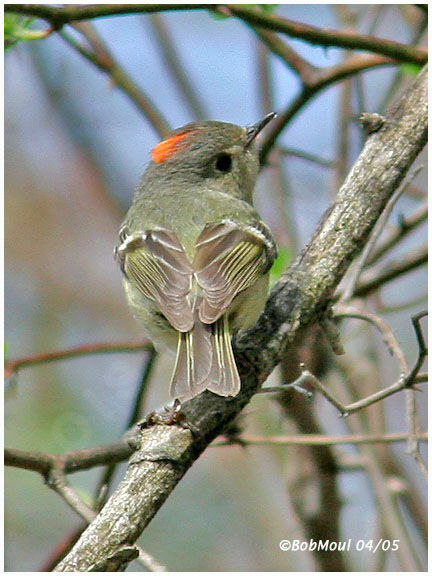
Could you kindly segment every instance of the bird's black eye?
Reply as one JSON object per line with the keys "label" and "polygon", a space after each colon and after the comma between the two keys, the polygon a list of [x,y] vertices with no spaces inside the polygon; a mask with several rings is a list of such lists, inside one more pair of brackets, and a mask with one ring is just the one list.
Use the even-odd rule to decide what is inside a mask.
{"label": "bird's black eye", "polygon": [[222,154],[217,157],[215,165],[216,170],[220,171],[218,172],[226,173],[230,171],[232,167],[232,157],[228,154]]}

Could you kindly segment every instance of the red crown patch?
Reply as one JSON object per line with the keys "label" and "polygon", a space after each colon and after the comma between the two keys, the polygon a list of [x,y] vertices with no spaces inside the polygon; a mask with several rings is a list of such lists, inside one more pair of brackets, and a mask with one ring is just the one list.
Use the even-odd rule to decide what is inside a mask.
{"label": "red crown patch", "polygon": [[194,132],[193,130],[182,133],[174,135],[162,141],[153,148],[151,154],[153,161],[157,163],[161,163],[169,159],[176,150],[178,145],[186,136]]}

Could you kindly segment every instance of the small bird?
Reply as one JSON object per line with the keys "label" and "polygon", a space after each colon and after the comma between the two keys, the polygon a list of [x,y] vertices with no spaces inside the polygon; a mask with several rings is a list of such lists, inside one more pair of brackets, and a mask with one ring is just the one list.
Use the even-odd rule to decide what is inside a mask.
{"label": "small bird", "polygon": [[231,334],[253,325],[264,305],[268,293],[269,271],[277,253],[276,246],[269,230],[253,207],[252,194],[259,170],[258,154],[253,145],[256,137],[276,114],[272,113],[255,124],[245,127],[217,121],[190,123],[174,131],[151,151],[152,159],[136,188],[132,204],[121,227],[115,254],[124,275],[125,293],[134,313],[157,348],[168,348],[177,352],[170,388],[170,396],[182,403],[206,390],[222,396],[235,396],[239,393],[241,384],[231,345]]}

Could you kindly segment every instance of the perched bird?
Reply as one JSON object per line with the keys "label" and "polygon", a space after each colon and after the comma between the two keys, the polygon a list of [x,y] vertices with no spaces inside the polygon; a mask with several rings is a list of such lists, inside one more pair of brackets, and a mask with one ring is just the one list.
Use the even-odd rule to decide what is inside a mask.
{"label": "perched bird", "polygon": [[252,194],[259,170],[258,154],[253,144],[257,135],[276,114],[272,113],[256,124],[245,127],[214,121],[188,124],[174,131],[151,151],[152,159],[136,188],[132,204],[120,229],[119,240],[115,253],[123,272],[126,295],[136,317],[144,326],[147,334],[157,346],[178,351],[170,387],[170,396],[180,401],[190,399],[207,389],[221,396],[236,396],[240,390],[240,380],[231,345],[231,333],[250,327],[255,322],[264,305],[268,291],[269,270],[276,255],[276,245],[268,228],[262,221],[252,205]]}

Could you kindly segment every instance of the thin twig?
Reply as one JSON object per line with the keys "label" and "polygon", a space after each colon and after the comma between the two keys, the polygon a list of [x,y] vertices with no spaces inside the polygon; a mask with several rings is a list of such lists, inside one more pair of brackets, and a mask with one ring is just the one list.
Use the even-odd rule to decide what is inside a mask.
{"label": "thin twig", "polygon": [[426,290],[424,294],[417,295],[413,298],[404,301],[400,303],[388,304],[382,305],[384,304],[380,303],[379,310],[381,314],[390,314],[395,312],[399,312],[407,310],[413,311],[412,310],[425,305],[428,300],[428,295]]}
{"label": "thin twig", "polygon": [[[346,79],[342,84],[339,90],[337,110],[336,151],[336,168],[333,173],[332,196],[336,195],[340,187],[344,181],[349,170],[350,163],[350,148],[351,142],[349,137],[350,121],[353,115],[351,102],[352,98],[352,79]],[[350,57],[350,53],[345,51],[344,56],[346,62]]]}
{"label": "thin twig", "polygon": [[[333,435],[315,434],[311,434],[287,436],[268,436],[244,435],[238,436],[238,443],[242,445],[282,445],[287,446],[291,445],[296,446],[325,446],[350,444],[354,445],[365,444],[394,443],[403,442],[408,439],[407,433],[389,433],[387,434],[375,434]],[[212,447],[218,447],[231,445],[236,443],[236,441],[222,440],[211,444]],[[428,432],[421,432],[416,435],[417,441],[428,441]]]}
{"label": "thin twig", "polygon": [[316,67],[311,64],[290,46],[283,41],[279,36],[272,32],[255,26],[251,26],[252,29],[258,37],[267,47],[270,51],[281,58],[284,63],[288,65],[291,70],[296,73],[304,87],[310,87],[316,82]]}
{"label": "thin twig", "polygon": [[[296,38],[300,38],[304,41],[322,46],[335,46],[348,49],[365,50],[397,59],[403,62],[412,62],[424,65],[427,61],[427,51],[382,38],[360,34],[356,32],[326,28],[321,28],[288,19],[244,5],[230,5],[223,6],[230,13],[251,25],[257,26]],[[218,11],[219,7],[212,7],[213,10]]]}
{"label": "thin twig", "polygon": [[277,139],[286,126],[299,111],[314,97],[322,90],[328,86],[347,78],[362,71],[385,65],[396,65],[397,62],[386,57],[375,55],[355,55],[350,58],[343,61],[339,64],[322,69],[317,69],[313,83],[303,87],[297,96],[290,103],[285,110],[279,113],[277,118],[272,123],[267,130],[266,135],[262,142],[260,153],[260,158],[262,165],[266,162],[267,158]]}
{"label": "thin twig", "polygon": [[[387,445],[378,445],[364,444],[357,447],[361,457],[367,481],[370,485],[373,497],[376,503],[377,521],[382,524],[386,540],[398,539],[401,543],[395,554],[400,564],[401,569],[408,570],[420,569],[411,552],[411,544],[405,539],[401,541],[402,535],[405,535],[405,528],[400,525],[398,509],[400,505],[395,503],[393,495],[389,490],[388,478],[394,476],[395,472],[393,468],[387,469],[391,460],[381,453]],[[361,389],[364,385],[364,375],[362,371],[360,379],[349,365],[343,372],[344,379],[339,382],[335,378],[335,385],[339,387],[338,394],[346,394],[351,389]],[[347,427],[354,435],[369,433],[370,421],[365,413],[352,416],[344,422]]]}
{"label": "thin twig", "polygon": [[92,468],[112,462],[118,462],[125,461],[134,452],[134,448],[131,447],[130,440],[125,437],[116,443],[73,451],[69,451],[62,454],[53,454],[9,448],[5,448],[5,458],[4,462],[6,466],[11,466],[34,471],[39,473],[46,477],[53,468],[61,468],[66,474]]}
{"label": "thin twig", "polygon": [[413,62],[421,65],[427,63],[427,51],[382,38],[347,31],[333,30],[329,28],[320,28],[284,18],[276,15],[267,13],[255,8],[250,8],[244,5],[174,4],[135,4],[117,5],[113,4],[71,5],[61,7],[37,4],[4,4],[4,10],[10,12],[31,15],[47,20],[56,28],[60,28],[67,23],[95,18],[136,13],[150,13],[171,10],[212,10],[218,13],[231,14],[250,24],[301,39],[312,44],[370,51],[396,58],[402,61]]}
{"label": "thin twig", "polygon": [[[378,112],[382,112],[387,109],[401,85],[404,79],[406,79],[406,73],[402,68],[398,68],[387,90],[385,91],[384,96],[380,104],[376,108]],[[428,27],[428,14],[426,12],[421,19],[418,28],[410,42],[411,45],[416,46],[420,43],[426,32]]]}
{"label": "thin twig", "polygon": [[427,263],[428,261],[428,246],[425,244],[412,250],[403,256],[375,269],[367,269],[361,275],[354,292],[353,296],[357,297],[364,296],[380,288],[385,284]]}
{"label": "thin twig", "polygon": [[400,373],[406,374],[409,369],[408,363],[405,355],[388,323],[380,316],[364,310],[359,310],[351,306],[347,306],[342,303],[338,303],[333,310],[335,318],[355,318],[366,321],[374,325],[381,333],[389,351],[392,356],[396,357],[399,363]]}
{"label": "thin twig", "polygon": [[390,229],[385,239],[371,254],[367,262],[367,266],[375,263],[395,246],[398,245],[399,241],[409,233],[414,230],[420,225],[427,220],[428,212],[428,202],[424,201],[412,214],[406,217],[402,215],[399,219],[398,225]]}
{"label": "thin twig", "polygon": [[[92,522],[98,514],[86,504],[68,482],[66,474],[80,470],[87,469],[105,462],[127,459],[134,450],[124,441],[113,445],[69,452],[58,455],[10,449],[5,449],[5,465],[14,466],[38,472],[43,476],[47,484],[51,488],[80,516],[88,523]],[[140,547],[134,546],[138,551],[138,555],[135,559],[149,571],[165,571],[166,568]],[[57,562],[61,557],[57,555]]]}
{"label": "thin twig", "polygon": [[[96,517],[97,513],[84,502],[70,485],[62,467],[55,466],[50,471],[48,476],[47,483],[69,506],[89,524]],[[166,571],[166,567],[162,565],[147,552],[141,548],[135,545],[134,547],[138,552],[138,556],[132,556],[130,560],[134,559],[148,570],[157,572]]]}
{"label": "thin twig", "polygon": [[311,384],[340,412],[341,416],[345,417],[356,412],[404,389],[413,386],[418,369],[417,368],[418,361],[408,374],[402,375],[397,382],[386,388],[378,391],[360,400],[347,405],[342,403],[331,393],[327,389],[316,377],[302,366],[302,372],[299,378],[293,382],[285,386],[280,386],[280,391],[287,386],[292,387],[304,387],[305,384]]}
{"label": "thin twig", "polygon": [[419,450],[419,443],[417,435],[420,428],[416,403],[415,391],[411,389],[407,389],[405,392],[406,396],[406,415],[408,427],[407,447],[406,451],[413,457],[420,469],[426,479],[428,478],[428,471]]}
{"label": "thin twig", "polygon": [[183,64],[175,47],[170,33],[161,15],[157,13],[153,13],[149,17],[156,35],[159,48],[165,60],[166,65],[183,96],[183,98],[195,119],[202,120],[207,119],[205,108],[198,95],[197,91],[190,80],[189,75],[185,72]]}
{"label": "thin twig", "polygon": [[[427,469],[419,451],[419,446],[416,437],[419,427],[418,418],[415,399],[413,390],[407,390],[407,417],[409,433],[407,452],[413,456],[424,475],[427,479]],[[420,320],[428,314],[425,310],[413,316],[411,320],[415,331],[418,347],[418,353],[417,360],[411,372],[414,378],[417,376],[419,371],[428,352],[428,351],[420,323]]]}
{"label": "thin twig", "polygon": [[[149,352],[145,362],[143,374],[140,380],[133,404],[132,409],[127,421],[125,428],[125,433],[135,425],[141,414],[143,399],[149,383],[157,357],[157,353],[153,348]],[[98,508],[101,509],[108,497],[110,485],[114,476],[118,463],[111,461],[104,471],[99,481],[96,491],[96,500],[98,504]]]}
{"label": "thin twig", "polygon": [[93,53],[85,48],[72,36],[64,30],[59,31],[60,36],[73,48],[100,70],[109,76],[113,85],[121,89],[149,122],[159,137],[164,138],[170,131],[170,126],[166,120],[147,94],[131,79],[124,69],[114,58],[101,38],[89,23],[77,23],[73,27],[77,29],[87,40],[93,48]]}
{"label": "thin twig", "polygon": [[54,465],[49,472],[47,476],[47,485],[51,488],[77,513],[88,523],[91,523],[96,516],[96,512],[89,507],[69,484],[63,467]]}
{"label": "thin twig", "polygon": [[97,354],[116,353],[133,352],[153,349],[152,345],[149,340],[140,340],[142,341],[122,342],[106,342],[83,345],[61,350],[57,350],[6,361],[5,366],[5,378],[9,378],[23,368],[73,358]]}
{"label": "thin twig", "polygon": [[[348,173],[351,162],[350,151],[351,142],[349,136],[351,119],[353,115],[352,108],[352,92],[353,90],[352,79],[347,79],[341,85],[339,89],[337,109],[337,128],[335,137],[336,141],[336,168],[333,173],[332,184],[332,196],[336,195],[340,187],[344,181]],[[359,13],[357,14],[347,6],[341,4],[337,4],[332,7],[338,21],[339,27],[351,33],[355,33],[358,26]],[[348,61],[353,54],[351,49],[343,50],[342,56],[343,60]],[[357,75],[353,78],[359,78],[361,75]]]}
{"label": "thin twig", "polygon": [[294,157],[315,163],[321,166],[328,168],[334,168],[337,163],[333,160],[328,160],[317,155],[305,151],[290,147],[278,146],[277,149],[281,154]]}
{"label": "thin twig", "polygon": [[[274,150],[267,174],[272,195],[271,209],[273,214],[269,214],[269,222],[278,244],[286,248],[291,253],[297,253],[297,239],[295,218],[292,217],[293,210],[289,208],[291,201],[290,185],[286,175],[286,166],[281,160],[281,156],[278,150]],[[263,115],[269,111],[275,109],[273,89],[274,85],[273,71],[270,65],[269,50],[258,38],[256,42],[257,78],[256,90],[259,96],[260,106]]]}
{"label": "thin twig", "polygon": [[414,167],[409,173],[403,183],[390,199],[377,222],[359,258],[354,266],[341,298],[342,303],[348,301],[353,295],[361,273],[365,267],[371,253],[375,246],[377,241],[381,234],[396,203],[423,167],[423,165]]}

